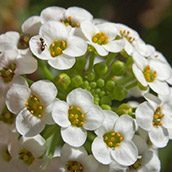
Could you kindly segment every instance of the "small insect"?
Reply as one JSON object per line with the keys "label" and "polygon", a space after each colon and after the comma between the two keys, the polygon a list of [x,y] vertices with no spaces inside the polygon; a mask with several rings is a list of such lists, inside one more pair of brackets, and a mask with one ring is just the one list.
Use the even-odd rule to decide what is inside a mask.
{"label": "small insect", "polygon": [[43,38],[40,38],[40,42],[39,47],[40,45],[40,50],[43,51],[45,50],[46,45]]}

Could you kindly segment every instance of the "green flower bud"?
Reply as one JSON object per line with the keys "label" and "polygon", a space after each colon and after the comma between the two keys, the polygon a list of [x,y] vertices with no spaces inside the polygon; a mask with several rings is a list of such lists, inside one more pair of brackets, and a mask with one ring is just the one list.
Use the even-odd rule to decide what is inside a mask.
{"label": "green flower bud", "polygon": [[71,81],[71,85],[74,87],[78,87],[82,85],[83,83],[83,79],[80,75],[76,75],[72,77]]}
{"label": "green flower bud", "polygon": [[126,64],[124,62],[120,61],[114,61],[111,66],[111,73],[116,76],[120,76],[124,75],[124,74],[126,71]]}
{"label": "green flower bud", "polygon": [[102,75],[106,74],[108,71],[108,67],[105,62],[101,62],[94,65],[94,70],[96,74],[101,76]]}
{"label": "green flower bud", "polygon": [[89,86],[89,82],[87,81],[83,81],[83,83],[82,87],[85,89]]}
{"label": "green flower bud", "polygon": [[115,86],[113,90],[113,99],[120,101],[121,101],[126,97],[128,93],[124,86],[120,85],[116,86]]}
{"label": "green flower bud", "polygon": [[85,72],[84,76],[86,80],[91,81],[93,81],[95,78],[95,73],[91,72]]}
{"label": "green flower bud", "polygon": [[100,88],[96,88],[96,93],[98,93],[102,90]]}
{"label": "green flower bud", "polygon": [[112,91],[113,90],[115,86],[115,82],[111,80],[109,80],[108,82],[107,80],[105,87],[108,91]]}
{"label": "green flower bud", "polygon": [[101,107],[103,110],[111,110],[111,107],[110,106],[106,104],[102,104]]}
{"label": "green flower bud", "polygon": [[124,114],[128,115],[132,115],[132,107],[128,104],[124,103],[122,104],[118,107],[116,111],[118,114],[119,115],[123,115]]}
{"label": "green flower bud", "polygon": [[97,85],[99,88],[103,88],[105,85],[105,81],[104,80],[100,78],[100,79],[97,80],[96,83],[97,81]]}
{"label": "green flower bud", "polygon": [[101,106],[103,104],[111,105],[112,104],[111,99],[107,96],[103,96],[104,97],[101,97],[100,102]]}
{"label": "green flower bud", "polygon": [[96,88],[97,84],[96,82],[91,82],[90,85],[91,88]]}
{"label": "green flower bud", "polygon": [[100,91],[99,94],[100,97],[104,96],[106,94],[105,91]]}
{"label": "green flower bud", "polygon": [[55,79],[55,85],[58,87],[56,88],[67,89],[68,86],[70,85],[71,81],[70,77],[65,73],[60,73]]}

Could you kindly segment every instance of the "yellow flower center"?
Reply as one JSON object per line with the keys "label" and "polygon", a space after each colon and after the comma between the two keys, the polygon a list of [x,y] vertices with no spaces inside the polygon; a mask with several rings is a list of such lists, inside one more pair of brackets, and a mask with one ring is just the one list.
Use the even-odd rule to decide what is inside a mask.
{"label": "yellow flower center", "polygon": [[108,36],[105,36],[107,35],[103,32],[99,33],[98,33],[92,37],[92,41],[95,43],[96,43],[100,45],[107,44],[108,40]]}
{"label": "yellow flower center", "polygon": [[120,146],[120,142],[124,139],[123,138],[120,133],[110,132],[108,132],[103,135],[104,141],[108,147],[113,148],[118,147],[116,146]]}
{"label": "yellow flower center", "polygon": [[76,161],[67,161],[66,165],[67,171],[68,172],[83,172],[84,171],[84,167],[83,166],[80,162]]}
{"label": "yellow flower center", "polygon": [[22,159],[24,163],[28,165],[31,165],[33,162],[35,158],[34,158],[33,154],[29,151],[25,149],[23,149],[18,153],[19,157],[18,157],[21,161]]}
{"label": "yellow flower center", "polygon": [[51,56],[54,57],[61,55],[63,50],[65,50],[67,46],[66,41],[64,41],[54,40],[52,44],[51,44],[49,48]]}
{"label": "yellow flower center", "polygon": [[60,21],[65,25],[68,26],[70,25],[72,27],[79,27],[79,25],[76,21],[72,20],[72,17],[70,15],[69,17],[63,20]]}
{"label": "yellow flower center", "polygon": [[130,35],[130,31],[122,30],[120,30],[120,32],[121,36],[126,38],[130,43],[134,43],[132,42],[136,39],[134,38],[131,36]]}
{"label": "yellow flower center", "polygon": [[34,95],[33,94],[27,99],[29,100],[25,103],[25,107],[28,108],[26,109],[30,111],[30,113],[38,118],[42,118],[43,112],[43,107],[40,102],[38,98]]}
{"label": "yellow flower center", "polygon": [[153,120],[152,124],[157,127],[162,125],[162,120],[164,117],[166,115],[162,113],[162,107],[160,107],[162,106],[158,107],[154,113]]}
{"label": "yellow flower center", "polygon": [[84,125],[85,118],[85,114],[83,113],[82,112],[80,108],[76,106],[70,106],[68,112],[68,118],[72,125],[78,127],[82,127],[83,123]]}
{"label": "yellow flower center", "polygon": [[0,72],[0,77],[2,77],[2,78],[4,82],[4,83],[8,83],[11,82],[15,74],[16,64],[14,63],[11,64],[7,66],[9,67],[3,67],[2,71],[1,69]]}
{"label": "yellow flower center", "polygon": [[145,78],[147,82],[153,82],[156,77],[157,72],[152,70],[151,69],[149,65],[148,65],[144,68],[143,73]]}
{"label": "yellow flower center", "polygon": [[5,107],[1,115],[0,116],[0,121],[2,121],[7,124],[13,124],[15,120],[16,116],[16,115],[12,113]]}

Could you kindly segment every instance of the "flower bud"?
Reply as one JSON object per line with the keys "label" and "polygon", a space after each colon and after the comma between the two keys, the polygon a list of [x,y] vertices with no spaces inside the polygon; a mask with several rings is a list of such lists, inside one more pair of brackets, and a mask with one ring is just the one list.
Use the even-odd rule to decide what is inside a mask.
{"label": "flower bud", "polygon": [[115,86],[113,90],[113,99],[120,101],[121,101],[126,97],[128,93],[124,86],[120,85],[116,86]]}
{"label": "flower bud", "polygon": [[124,74],[126,71],[126,64],[124,62],[118,61],[114,61],[111,66],[111,73],[116,76],[120,76],[124,75]]}
{"label": "flower bud", "polygon": [[101,97],[100,102],[101,106],[103,104],[111,105],[112,104],[111,99],[107,96],[103,96],[104,97]]}
{"label": "flower bud", "polygon": [[116,111],[118,114],[119,115],[123,115],[124,114],[128,115],[132,115],[132,107],[128,104],[124,103],[122,104],[118,107]]}
{"label": "flower bud", "polygon": [[68,86],[70,85],[71,81],[70,77],[65,73],[60,73],[55,79],[55,85],[58,87],[56,88],[67,89]]}
{"label": "flower bud", "polygon": [[107,80],[105,87],[108,91],[112,91],[113,90],[115,86],[115,82],[111,80],[109,80],[108,82]]}
{"label": "flower bud", "polygon": [[108,71],[108,67],[105,62],[101,62],[94,65],[94,70],[96,74],[101,76],[102,75],[106,74]]}
{"label": "flower bud", "polygon": [[106,104],[102,104],[101,107],[103,110],[111,110],[111,107],[110,106]]}
{"label": "flower bud", "polygon": [[71,81],[71,85],[74,87],[78,87],[82,85],[83,83],[83,79],[80,75],[76,75],[72,77]]}
{"label": "flower bud", "polygon": [[85,75],[85,79],[87,79],[89,81],[93,81],[95,78],[95,73],[91,72],[85,72],[84,77]]}
{"label": "flower bud", "polygon": [[93,81],[93,82],[90,83],[90,87],[92,88],[96,88],[97,84],[97,83]]}
{"label": "flower bud", "polygon": [[97,85],[99,88],[103,88],[105,84],[105,81],[104,80],[100,78],[101,79],[99,79],[96,81]]}

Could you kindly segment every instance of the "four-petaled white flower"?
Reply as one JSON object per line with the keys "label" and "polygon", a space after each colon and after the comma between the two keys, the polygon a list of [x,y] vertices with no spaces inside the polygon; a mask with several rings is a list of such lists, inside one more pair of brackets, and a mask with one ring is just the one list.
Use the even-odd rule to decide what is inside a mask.
{"label": "four-petaled white flower", "polygon": [[99,165],[98,163],[92,155],[88,155],[84,147],[75,148],[68,145],[69,144],[64,144],[64,145],[61,151],[61,157],[53,158],[51,161],[50,159],[46,168],[46,171],[56,172],[58,171],[62,172],[71,171],[93,172],[97,171],[97,169]]}
{"label": "four-petaled white flower", "polygon": [[100,56],[104,56],[108,55],[109,52],[114,52],[112,53],[120,52],[124,47],[125,43],[123,39],[119,39],[115,40],[115,39],[117,36],[117,29],[114,23],[104,22],[105,23],[95,25],[89,21],[86,21],[81,23],[81,30],[86,39],[88,44],[94,47],[97,52]]}
{"label": "four-petaled white flower", "polygon": [[139,105],[136,110],[136,120],[139,126],[140,127],[148,132],[148,137],[149,135],[150,140],[156,147],[161,148],[166,146],[169,140],[169,136],[168,129],[172,128],[171,123],[172,125],[172,106],[167,103],[162,102],[155,96],[149,93],[145,94],[146,101],[144,102]]}
{"label": "four-petaled white flower", "polygon": [[75,57],[81,56],[85,54],[87,49],[87,45],[85,41],[81,38],[76,36],[70,35],[67,29],[62,23],[53,21],[49,21],[42,25],[39,32],[39,35],[32,37],[29,43],[30,44],[30,48],[33,54],[37,57],[43,60],[48,60],[49,65],[57,69],[63,70],[71,68],[74,65],[75,61]]}
{"label": "four-petaled white flower", "polygon": [[134,62],[132,68],[134,74],[137,80],[139,81],[142,86],[147,87],[149,86],[153,91],[159,94],[166,95],[170,94],[170,90],[168,85],[165,81],[171,77],[171,71],[168,65],[165,63],[159,60],[147,59],[135,52],[134,54],[133,52],[133,58]]}
{"label": "four-petaled white flower", "polygon": [[51,82],[47,80],[39,80],[41,81],[34,82],[31,86],[30,88],[26,86],[20,85],[16,85],[10,88],[6,96],[6,104],[8,108],[12,113],[17,114],[16,121],[16,128],[19,133],[24,136],[29,137],[39,134],[44,128],[46,124],[54,124],[54,123],[51,117],[51,109],[54,102],[57,94],[57,90],[54,84]]}
{"label": "four-petaled white flower", "polygon": [[92,143],[92,152],[94,156],[100,163],[105,164],[110,164],[114,160],[121,165],[123,165],[128,166],[132,164],[137,160],[138,152],[138,151],[134,143],[133,143],[131,139],[133,138],[135,131],[135,124],[134,119],[127,115],[123,115],[119,117],[118,116],[115,112],[105,110],[104,112],[105,116],[105,119],[103,125],[94,132],[98,135],[97,136]]}
{"label": "four-petaled white flower", "polygon": [[64,141],[70,145],[75,147],[79,147],[83,145],[85,143],[87,136],[87,130],[94,130],[98,128],[102,123],[104,118],[103,113],[100,107],[96,105],[94,105],[93,97],[90,92],[87,91],[80,88],[77,88],[69,93],[66,99],[66,103],[65,101],[56,101],[53,106],[52,112],[52,116],[54,120],[57,124],[61,126],[61,135]]}
{"label": "four-petaled white flower", "polygon": [[46,149],[46,143],[44,138],[40,135],[37,135],[33,137],[21,137],[19,141],[17,138],[15,139],[9,144],[8,149],[11,156],[11,160],[9,164],[10,168],[13,169],[14,172],[19,172],[23,171],[27,172],[36,171],[40,171],[40,168],[41,166],[44,162],[44,157],[43,159],[39,159]]}

